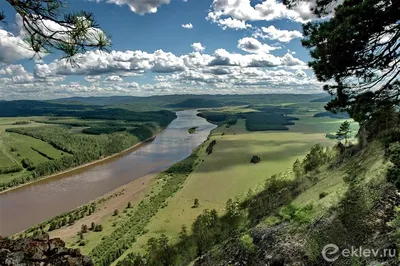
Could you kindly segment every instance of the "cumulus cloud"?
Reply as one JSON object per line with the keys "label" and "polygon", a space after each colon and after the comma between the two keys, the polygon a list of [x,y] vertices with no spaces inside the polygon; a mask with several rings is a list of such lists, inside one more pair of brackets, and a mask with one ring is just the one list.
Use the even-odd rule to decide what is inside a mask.
{"label": "cumulus cloud", "polygon": [[32,50],[30,50],[28,45],[24,42],[20,36],[14,36],[13,34],[2,29],[0,29],[0,62],[6,63],[10,63],[17,60],[24,59],[32,58],[35,54]]}
{"label": "cumulus cloud", "polygon": [[303,36],[301,32],[296,30],[291,31],[287,30],[281,30],[276,28],[272,25],[268,27],[262,27],[261,30],[257,29],[253,35],[253,36],[257,38],[259,37],[265,39],[276,40],[282,42],[289,42],[293,39],[298,38],[302,38]]}
{"label": "cumulus cloud", "polygon": [[84,79],[85,80],[88,82],[92,83],[100,81],[101,77],[100,75],[95,75],[93,76],[85,76]]}
{"label": "cumulus cloud", "polygon": [[[148,13],[156,13],[161,5],[170,3],[170,0],[107,0],[107,3],[113,3],[121,6],[122,5],[128,5],[132,12],[134,12],[141,15]],[[98,2],[102,0],[96,0]]]}
{"label": "cumulus cloud", "polygon": [[208,14],[207,19],[223,27],[228,27],[225,22],[230,19],[231,24],[234,21],[238,25],[242,25],[240,28],[247,28],[247,26],[243,27],[246,23],[246,21],[269,21],[279,19],[287,19],[303,23],[316,18],[312,11],[313,5],[314,5],[313,1],[301,1],[292,9],[288,9],[281,1],[275,0],[265,0],[253,6],[250,0],[237,0],[233,1],[225,0],[214,0],[211,6],[211,10]]}
{"label": "cumulus cloud", "polygon": [[105,81],[106,79],[106,81],[115,82],[122,82],[123,80],[120,76],[116,75],[113,75],[106,77]]}
{"label": "cumulus cloud", "polygon": [[296,71],[295,74],[297,77],[306,78],[307,78],[307,74],[302,70],[300,70],[300,69]]}
{"label": "cumulus cloud", "polygon": [[300,60],[301,59],[296,58],[292,55],[288,53],[286,54],[285,54],[281,61],[282,65],[289,66],[305,65],[305,63]]}
{"label": "cumulus cloud", "polygon": [[21,65],[8,65],[1,69],[0,70],[0,76],[5,76],[10,79],[13,83],[24,83],[31,82],[34,80],[34,76],[26,71],[24,67]]}
{"label": "cumulus cloud", "polygon": [[[50,63],[39,62],[35,65],[34,73],[29,73],[20,65],[7,65],[0,69],[0,97],[7,98],[26,98],[36,94],[35,98],[56,98],[69,96],[112,95],[143,95],[183,93],[252,93],[285,92],[300,88],[307,92],[314,90],[319,86],[314,77],[309,77],[301,70],[307,68],[306,64],[288,52],[282,56],[277,56],[269,53],[276,48],[265,44],[253,38],[244,38],[238,41],[238,47],[247,53],[234,53],[220,48],[209,54],[204,53],[205,46],[200,43],[193,43],[192,47],[194,51],[187,54],[178,55],[160,50],[150,53],[138,50],[134,51],[117,51],[105,52],[94,50],[77,55],[74,60],[80,67],[73,66],[64,59],[57,59]],[[81,82],[58,83],[68,76],[81,75],[87,83]],[[140,77],[148,78],[153,76],[154,84],[141,84],[132,82],[132,78],[137,78],[139,83]],[[121,78],[130,76],[129,80]]]}
{"label": "cumulus cloud", "polygon": [[224,49],[218,49],[212,54],[205,54],[201,53],[205,47],[200,43],[194,43],[192,46],[195,51],[189,54],[178,56],[172,53],[158,50],[153,53],[149,53],[141,51],[113,51],[109,52],[95,51],[89,51],[75,57],[75,61],[79,67],[75,67],[65,60],[56,60],[49,64],[36,64],[34,72],[36,76],[41,78],[54,77],[61,75],[77,75],[94,76],[104,74],[111,74],[121,76],[128,76],[141,75],[147,72],[160,73],[166,73],[181,72],[187,69],[192,69],[215,66],[265,67],[288,66],[304,66],[306,64],[289,53],[281,57],[269,54],[270,51],[278,48],[261,43],[257,40],[252,38],[244,38],[238,41],[238,47],[243,50],[249,52],[249,54],[230,53]]}
{"label": "cumulus cloud", "polygon": [[251,28],[252,28],[252,25],[247,23],[244,21],[237,19],[229,17],[224,19],[222,19],[218,16],[213,13],[209,13],[209,14],[206,18],[206,19],[218,24],[223,30],[229,29],[240,30]]}
{"label": "cumulus cloud", "polygon": [[193,29],[193,25],[190,23],[186,24],[182,24],[181,26],[186,29]]}
{"label": "cumulus cloud", "polygon": [[259,41],[256,39],[248,37],[247,37],[240,39],[238,42],[238,48],[244,51],[252,53],[268,53],[273,50],[279,49],[279,47],[276,47],[270,46],[267,44],[263,44]]}
{"label": "cumulus cloud", "polygon": [[206,47],[201,44],[202,43],[196,42],[198,43],[193,43],[191,46],[195,52],[202,52],[204,51]]}

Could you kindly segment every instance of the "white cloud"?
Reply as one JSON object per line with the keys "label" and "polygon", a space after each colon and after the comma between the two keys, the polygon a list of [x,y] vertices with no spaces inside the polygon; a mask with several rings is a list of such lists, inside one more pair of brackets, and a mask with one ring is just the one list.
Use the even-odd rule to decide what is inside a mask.
{"label": "white cloud", "polygon": [[272,50],[277,49],[252,38],[244,38],[239,41],[238,47],[251,54],[230,53],[224,49],[218,49],[212,54],[206,54],[200,53],[205,48],[201,43],[196,43],[192,45],[195,52],[180,56],[171,53],[158,50],[153,53],[149,53],[141,51],[111,51],[110,53],[98,51],[89,51],[79,55],[74,59],[79,67],[72,65],[65,60],[56,60],[49,64],[36,64],[34,72],[36,76],[41,78],[54,77],[61,75],[81,75],[92,76],[104,74],[112,74],[120,76],[131,76],[142,75],[147,72],[160,73],[166,73],[181,72],[187,69],[193,69],[214,66],[239,66],[244,68],[249,67],[275,67],[279,66],[298,67],[304,67],[305,63],[290,54],[286,54],[282,58],[268,53]]}
{"label": "white cloud", "polygon": [[228,27],[226,21],[230,19],[231,22],[234,22],[239,25],[240,23],[242,29],[247,27],[243,27],[247,21],[269,21],[279,19],[289,19],[298,22],[306,22],[316,18],[312,11],[312,8],[315,3],[312,1],[300,1],[300,3],[292,9],[288,9],[281,1],[275,0],[265,0],[253,6],[249,0],[213,0],[210,11],[208,14],[207,19],[223,27]]}
{"label": "white cloud", "polygon": [[207,18],[207,20],[211,20],[212,22],[216,23],[224,30],[228,29],[228,28],[237,30],[241,30],[245,29],[252,28],[252,25],[249,24],[244,21],[238,19],[234,19],[230,17],[223,19],[218,18],[220,17],[213,16],[213,15],[211,12]]}
{"label": "white cloud", "polygon": [[287,30],[281,30],[276,28],[272,25],[268,27],[262,27],[261,30],[257,29],[253,35],[255,37],[260,37],[264,39],[276,40],[282,42],[288,42],[296,38],[301,38],[303,37],[302,33],[296,30],[291,31]]}
{"label": "white cloud", "polygon": [[28,45],[23,41],[21,37],[15,36],[9,32],[8,32],[0,28],[0,62],[9,63],[17,60],[24,59],[32,58],[35,54],[32,50],[30,50]]}
{"label": "white cloud", "polygon": [[105,81],[106,79],[106,81],[115,82],[122,82],[123,80],[120,76],[116,75],[113,75],[106,77]]}
{"label": "white cloud", "polygon": [[303,66],[306,64],[300,60],[301,59],[296,58],[292,55],[288,53],[286,54],[285,54],[281,61],[282,65],[289,66],[296,66],[298,65]]}
{"label": "white cloud", "polygon": [[24,83],[31,82],[34,80],[34,76],[26,71],[24,67],[21,65],[8,65],[1,69],[0,70],[0,75],[7,76],[14,83]]}
{"label": "white cloud", "polygon": [[202,52],[204,51],[206,47],[201,44],[202,43],[196,42],[198,43],[193,43],[191,46],[195,52]]}
{"label": "white cloud", "polygon": [[244,51],[251,53],[268,53],[273,50],[279,49],[279,47],[276,47],[270,46],[267,44],[263,44],[259,41],[256,39],[248,37],[247,37],[240,39],[238,42],[238,48]]}
{"label": "white cloud", "polygon": [[100,81],[101,77],[100,75],[95,75],[93,76],[85,76],[84,78],[86,81],[91,83],[98,82]]}
{"label": "white cloud", "polygon": [[186,29],[193,29],[193,25],[190,23],[186,24],[182,24],[181,26]]}
{"label": "white cloud", "polygon": [[[107,0],[107,3],[113,3],[121,6],[122,5],[127,5],[130,7],[131,11],[141,15],[148,13],[155,13],[158,11],[158,7],[159,7],[164,4],[169,4],[171,0]],[[102,0],[97,0],[95,1],[99,2]]]}
{"label": "white cloud", "polygon": [[[262,43],[253,38],[244,38],[238,41],[238,47],[249,53],[233,53],[223,49],[218,49],[209,54],[203,53],[205,47],[200,43],[192,43],[194,51],[180,56],[160,50],[150,53],[142,51],[113,51],[109,52],[89,51],[76,56],[75,61],[80,67],[73,66],[64,59],[56,60],[48,64],[42,63],[36,64],[33,74],[28,72],[20,65],[4,66],[0,71],[0,97],[9,99],[24,98],[56,98],[70,96],[110,95],[142,95],[188,93],[257,93],[280,92],[292,92],[297,88],[309,92],[317,89],[319,85],[313,76],[309,78],[302,70],[307,68],[306,64],[289,53],[282,56],[272,55],[270,51],[277,48]],[[88,83],[80,82],[59,83],[67,76],[82,75]],[[141,80],[153,79],[154,84],[139,84]],[[133,78],[138,79],[132,83]],[[129,81],[123,77],[129,77]]]}
{"label": "white cloud", "polygon": [[300,70],[300,69],[296,71],[295,74],[296,76],[304,78],[307,78],[307,74],[302,70]]}

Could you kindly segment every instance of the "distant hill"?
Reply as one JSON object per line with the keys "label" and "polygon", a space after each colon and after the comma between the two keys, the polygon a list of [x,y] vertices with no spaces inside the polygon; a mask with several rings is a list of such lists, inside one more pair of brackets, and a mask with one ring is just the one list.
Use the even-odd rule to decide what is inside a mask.
{"label": "distant hill", "polygon": [[188,100],[197,99],[209,100],[219,102],[219,106],[234,105],[263,104],[267,103],[274,104],[287,103],[308,102],[316,100],[326,96],[326,93],[322,94],[261,94],[239,95],[238,94],[232,95],[212,95],[208,94],[200,95],[189,94],[181,95],[160,95],[143,97],[133,96],[120,96],[98,97],[80,97],[62,98],[48,101],[54,103],[75,104],[77,103],[93,105],[135,105],[142,104],[154,106],[165,107],[169,105],[176,105]]}
{"label": "distant hill", "polygon": [[87,105],[77,104],[61,104],[43,101],[27,100],[19,100],[15,101],[0,101],[0,117],[28,116],[36,116],[52,114],[56,114],[67,110],[70,111],[80,111],[85,110],[92,107]]}
{"label": "distant hill", "polygon": [[223,106],[223,104],[217,101],[213,100],[198,98],[191,98],[182,102],[174,104],[168,104],[167,107],[172,108],[208,108],[219,107]]}

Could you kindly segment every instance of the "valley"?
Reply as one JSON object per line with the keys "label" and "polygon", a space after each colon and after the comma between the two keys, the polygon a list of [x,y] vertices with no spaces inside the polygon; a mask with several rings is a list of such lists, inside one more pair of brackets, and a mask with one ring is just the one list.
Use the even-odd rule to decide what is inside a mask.
{"label": "valley", "polygon": [[[184,244],[186,248],[194,248],[199,244],[188,244],[182,237],[183,232],[189,239],[197,234],[194,224],[202,217],[214,214],[224,226],[239,226],[244,232],[257,222],[271,227],[281,222],[285,208],[294,208],[301,213],[307,210],[305,223],[309,223],[323,216],[328,209],[340,203],[348,188],[343,176],[349,166],[344,166],[336,171],[327,171],[325,161],[336,156],[333,147],[338,142],[333,137],[340,126],[346,120],[345,116],[333,117],[322,115],[324,103],[307,102],[263,104],[255,103],[227,106],[209,107],[208,101],[201,101],[199,107],[192,110],[178,111],[179,102],[174,105],[177,118],[173,121],[152,140],[104,162],[63,174],[56,178],[44,179],[1,195],[2,213],[12,219],[14,214],[22,216],[13,210],[17,201],[25,204],[26,222],[13,224],[13,228],[28,228],[15,236],[34,236],[47,231],[51,237],[60,237],[71,247],[80,248],[83,254],[89,255],[97,265],[129,265],[140,254],[148,254],[162,250],[149,250],[150,241],[165,238],[170,248],[175,249]],[[61,124],[74,124],[69,130],[73,134],[85,134],[83,124],[101,122],[72,118],[55,119],[56,124],[43,117],[39,117],[44,123],[33,122],[27,127],[13,127],[3,132],[9,134],[36,139],[42,130],[54,130]],[[248,204],[262,195],[271,182],[285,182],[289,195],[293,192],[289,189],[293,184],[298,192],[276,205],[271,209],[263,210]],[[307,159],[314,149],[320,149],[319,161],[312,170],[323,168],[325,173],[299,180],[297,172],[301,168],[307,169]],[[363,164],[374,173],[370,180],[377,180],[379,167],[383,176],[388,167],[378,149],[369,156],[374,159]],[[197,257],[188,250],[169,258],[190,262]],[[230,213],[229,204],[236,206],[240,220],[224,221]],[[349,132],[349,142],[356,143],[355,134],[358,130],[357,123],[351,122]],[[102,132],[99,137],[122,133],[118,132]],[[196,99],[184,100],[184,106],[197,101]],[[219,241],[210,233],[211,241],[218,245]],[[55,198],[49,198],[49,191],[53,191]],[[45,207],[46,212],[39,211],[38,206]],[[37,126],[41,130],[29,131]],[[53,145],[58,138],[51,138]],[[72,149],[66,156],[73,156]],[[212,261],[212,253],[207,253]],[[40,196],[47,193],[46,199]],[[225,229],[220,232],[225,235]]]}

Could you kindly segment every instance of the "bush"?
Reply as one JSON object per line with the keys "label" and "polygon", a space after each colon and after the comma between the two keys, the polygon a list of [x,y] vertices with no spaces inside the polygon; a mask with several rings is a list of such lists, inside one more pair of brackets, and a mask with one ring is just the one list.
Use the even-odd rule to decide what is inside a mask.
{"label": "bush", "polygon": [[198,208],[199,206],[199,200],[196,198],[194,201],[192,208]]}
{"label": "bush", "polygon": [[119,212],[117,209],[115,209],[113,215],[114,216],[118,216]]}
{"label": "bush", "polygon": [[18,165],[13,165],[15,166],[5,167],[0,168],[0,174],[6,174],[18,172],[24,170]]}
{"label": "bush", "polygon": [[262,160],[261,159],[259,156],[256,155],[252,156],[252,157],[250,162],[254,164],[258,163]]}
{"label": "bush", "polygon": [[213,151],[213,147],[215,146],[216,142],[216,140],[213,140],[213,142],[212,140],[206,149],[206,152],[209,156]]}
{"label": "bush", "polygon": [[101,232],[103,230],[103,226],[101,224],[97,224],[96,226],[95,224],[94,231],[95,232]]}
{"label": "bush", "polygon": [[326,192],[321,192],[319,195],[319,199],[321,199],[327,196],[329,194]]}

